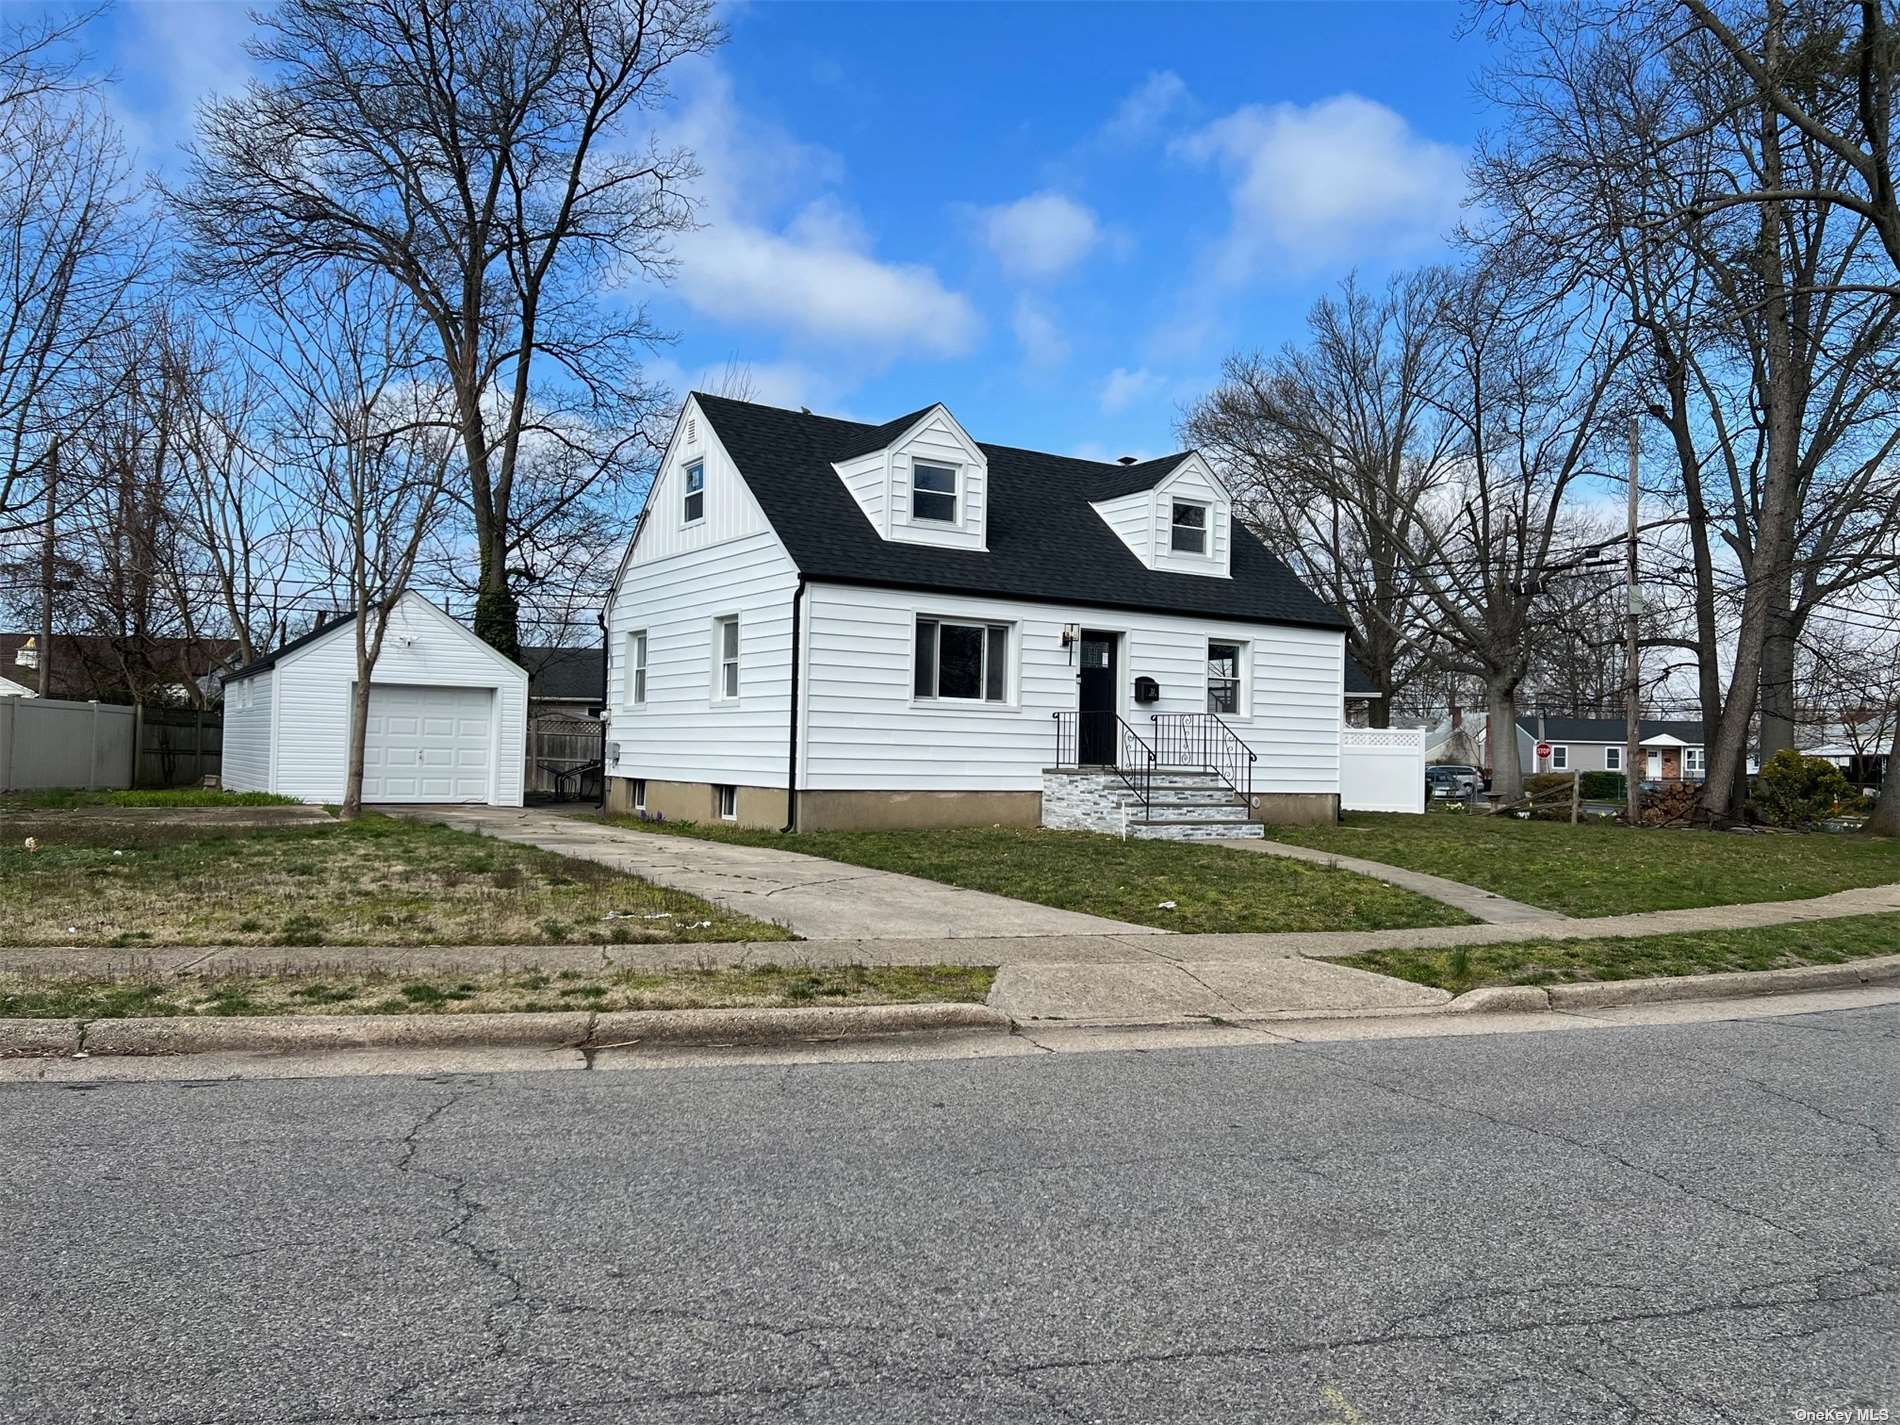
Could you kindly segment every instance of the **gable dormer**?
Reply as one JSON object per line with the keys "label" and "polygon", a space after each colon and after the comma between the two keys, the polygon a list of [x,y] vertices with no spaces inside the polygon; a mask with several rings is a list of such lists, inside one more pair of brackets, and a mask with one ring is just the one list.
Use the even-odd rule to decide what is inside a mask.
{"label": "gable dormer", "polygon": [[886,540],[976,551],[987,550],[988,460],[981,449],[943,405],[939,404],[876,429],[866,437],[870,447],[834,462],[834,468],[880,536]]}
{"label": "gable dormer", "polygon": [[1153,461],[1157,479],[1141,488],[1093,503],[1093,508],[1148,569],[1221,578],[1230,577],[1232,498],[1208,464],[1198,453],[1189,453],[1172,463]]}

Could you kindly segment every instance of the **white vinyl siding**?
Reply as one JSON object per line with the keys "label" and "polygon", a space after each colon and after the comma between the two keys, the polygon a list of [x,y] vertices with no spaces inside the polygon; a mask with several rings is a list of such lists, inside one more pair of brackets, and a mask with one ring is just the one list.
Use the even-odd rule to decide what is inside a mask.
{"label": "white vinyl siding", "polygon": [[[986,547],[987,462],[981,451],[942,408],[937,408],[894,445],[890,452],[890,481],[900,498],[887,502],[888,527],[883,531],[887,539],[978,551]],[[954,519],[919,517],[914,508],[914,469],[918,464],[955,472]]]}
{"label": "white vinyl siding", "polygon": [[[608,776],[744,786],[785,786],[789,736],[792,601],[797,588],[797,572],[775,536],[766,530],[714,545],[682,549],[658,558],[646,553],[648,530],[644,532],[614,594],[608,617],[610,717],[607,739],[620,753],[607,767]],[[728,614],[738,617],[742,696],[736,701],[714,700],[713,617]],[[637,714],[626,711],[626,634],[638,628],[646,632],[648,668],[645,704]],[[715,445],[708,453],[709,470],[723,465]]]}
{"label": "white vinyl siding", "polygon": [[[1339,632],[1219,621],[1169,615],[907,591],[813,584],[806,593],[805,627],[809,641],[802,696],[800,787],[813,790],[1038,790],[1054,750],[1054,713],[1077,707],[1077,666],[1060,633],[1068,623],[1122,634],[1118,675],[1121,712],[1140,731],[1152,712],[1205,712],[1209,640],[1231,641],[1244,647],[1247,706],[1227,722],[1256,750],[1255,791],[1263,793],[1338,792],[1343,637]],[[914,685],[916,625],[920,617],[1010,627],[1010,675],[1015,695],[1006,703],[919,700]],[[1159,703],[1137,707],[1132,700],[1133,679],[1154,676],[1163,691]]]}
{"label": "white vinyl siding", "polygon": [[272,713],[272,686],[275,671],[266,671],[227,686],[224,694],[221,772],[221,785],[231,791],[269,791]]}

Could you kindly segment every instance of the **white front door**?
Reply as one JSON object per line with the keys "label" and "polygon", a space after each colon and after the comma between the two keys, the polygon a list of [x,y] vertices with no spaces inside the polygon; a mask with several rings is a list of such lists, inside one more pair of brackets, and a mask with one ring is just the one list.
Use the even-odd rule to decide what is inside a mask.
{"label": "white front door", "polygon": [[1651,780],[1660,780],[1662,776],[1662,758],[1660,752],[1651,752],[1647,753],[1646,766],[1646,777]]}
{"label": "white front door", "polygon": [[487,802],[492,792],[493,691],[485,688],[372,685],[365,737],[363,796],[364,802]]}

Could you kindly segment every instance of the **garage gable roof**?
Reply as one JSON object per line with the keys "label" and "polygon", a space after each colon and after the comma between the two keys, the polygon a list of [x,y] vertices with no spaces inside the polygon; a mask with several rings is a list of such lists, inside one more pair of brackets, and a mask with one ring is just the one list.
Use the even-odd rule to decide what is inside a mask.
{"label": "garage gable roof", "polygon": [[[321,625],[289,641],[270,653],[261,656],[224,679],[226,686],[269,670],[284,661],[354,625],[358,614],[353,610],[337,614]],[[527,670],[505,656],[475,635],[471,630],[416,591],[410,590],[401,595],[397,606],[410,609],[420,608],[467,644],[525,682],[528,678]]]}

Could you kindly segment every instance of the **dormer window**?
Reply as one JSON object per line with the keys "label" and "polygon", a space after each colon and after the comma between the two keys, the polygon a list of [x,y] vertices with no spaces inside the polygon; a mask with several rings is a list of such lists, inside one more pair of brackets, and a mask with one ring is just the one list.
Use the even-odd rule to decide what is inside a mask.
{"label": "dormer window", "polygon": [[1177,500],[1172,502],[1170,549],[1176,552],[1203,555],[1207,552],[1208,507],[1204,504]]}
{"label": "dormer window", "polygon": [[689,525],[699,522],[704,516],[704,473],[703,462],[695,461],[684,468],[683,523]]}
{"label": "dormer window", "polygon": [[911,513],[913,519],[954,525],[959,522],[958,503],[958,471],[956,467],[914,461],[912,467]]}

